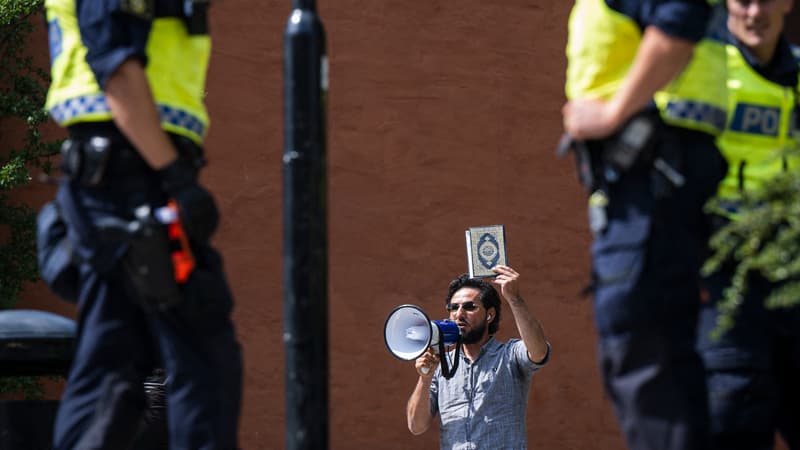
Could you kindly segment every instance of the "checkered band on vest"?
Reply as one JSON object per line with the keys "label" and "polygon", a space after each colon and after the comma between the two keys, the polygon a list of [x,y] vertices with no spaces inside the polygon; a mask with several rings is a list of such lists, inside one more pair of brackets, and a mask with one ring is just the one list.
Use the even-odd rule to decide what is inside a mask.
{"label": "checkered band on vest", "polygon": [[[104,115],[112,113],[103,95],[99,94],[71,98],[55,105],[49,110],[53,118],[61,125],[67,125],[77,121],[83,121],[89,116]],[[170,124],[185,130],[199,137],[204,136],[205,126],[200,119],[184,110],[165,105],[159,103],[158,107],[161,123]]]}
{"label": "checkered band on vest", "polygon": [[98,114],[110,114],[110,109],[103,95],[96,94],[72,98],[53,106],[50,111],[53,118],[60,124],[70,123],[76,119],[89,115]]}
{"label": "checkered band on vest", "polygon": [[722,109],[706,103],[684,100],[670,100],[667,105],[665,111],[666,116],[670,119],[688,121],[707,124],[717,130],[721,131],[724,129],[727,118],[726,112]]}

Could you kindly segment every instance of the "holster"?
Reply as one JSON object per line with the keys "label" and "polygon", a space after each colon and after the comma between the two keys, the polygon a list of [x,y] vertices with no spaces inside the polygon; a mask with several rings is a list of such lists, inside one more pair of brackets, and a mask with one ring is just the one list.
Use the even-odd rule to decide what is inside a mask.
{"label": "holster", "polygon": [[622,129],[604,142],[602,153],[602,162],[608,167],[612,168],[620,173],[624,173],[636,164],[648,165],[652,163],[653,157],[653,145],[660,121],[653,114],[641,113],[628,121]]}
{"label": "holster", "polygon": [[643,112],[633,117],[617,132],[603,140],[581,141],[573,139],[565,135],[559,145],[557,154],[563,155],[570,151],[574,153],[579,181],[590,193],[614,183],[627,172],[634,167],[652,165],[655,156],[654,143],[661,124],[656,112]]}
{"label": "holster", "polygon": [[163,310],[180,303],[183,297],[179,286],[174,277],[174,269],[170,249],[170,243],[165,226],[149,220],[140,219],[142,227],[136,235],[130,242],[128,250],[122,259],[121,263],[127,278],[143,307],[148,310]]}
{"label": "holster", "polygon": [[112,147],[110,138],[101,136],[95,136],[85,140],[67,139],[61,146],[61,171],[72,180],[76,181],[85,186],[99,186],[104,179]]}
{"label": "holster", "polygon": [[[136,210],[134,221],[118,211],[88,216],[79,213],[84,207],[66,192],[80,191],[82,187],[96,188],[103,192],[122,191],[125,198],[132,198],[128,193],[142,191],[152,198],[157,197],[162,189],[158,175],[145,161],[133,145],[109,122],[77,124],[69,127],[70,137],[62,147],[62,170],[69,180],[59,192],[74,204],[65,208],[65,212],[74,211],[82,220],[69,220],[70,226],[75,229],[82,246],[96,246],[94,253],[110,254],[113,258],[98,258],[98,262],[85,258],[96,272],[116,266],[118,258],[124,272],[126,281],[145,309],[165,309],[182,301],[182,288],[175,282],[171,251],[171,245],[165,225],[157,222],[149,211],[142,216]],[[178,151],[179,157],[188,161],[197,170],[205,164],[202,148],[188,138],[169,133],[170,139]],[[110,243],[108,252],[102,252],[104,242]]]}

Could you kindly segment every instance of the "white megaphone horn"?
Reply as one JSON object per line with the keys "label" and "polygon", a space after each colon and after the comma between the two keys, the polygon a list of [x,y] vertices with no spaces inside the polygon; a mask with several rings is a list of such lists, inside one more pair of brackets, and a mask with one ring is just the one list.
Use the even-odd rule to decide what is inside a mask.
{"label": "white megaphone horn", "polygon": [[402,305],[395,308],[389,315],[386,321],[384,329],[385,342],[388,349],[395,357],[404,360],[413,360],[424,354],[428,347],[433,346],[436,351],[441,342],[445,346],[457,345],[460,339],[460,331],[456,323],[448,320],[430,320],[421,308],[414,305]]}

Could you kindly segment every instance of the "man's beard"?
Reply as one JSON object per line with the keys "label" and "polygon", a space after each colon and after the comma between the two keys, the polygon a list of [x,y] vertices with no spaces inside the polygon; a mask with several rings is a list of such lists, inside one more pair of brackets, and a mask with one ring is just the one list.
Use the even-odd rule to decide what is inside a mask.
{"label": "man's beard", "polygon": [[471,330],[465,333],[462,332],[462,344],[472,344],[480,342],[483,338],[487,327],[487,322],[482,322],[476,327],[472,327]]}

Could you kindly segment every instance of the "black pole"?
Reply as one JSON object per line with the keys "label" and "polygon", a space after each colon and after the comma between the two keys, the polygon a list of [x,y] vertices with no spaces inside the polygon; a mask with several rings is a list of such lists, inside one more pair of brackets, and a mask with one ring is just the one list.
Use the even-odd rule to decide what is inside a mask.
{"label": "black pole", "polygon": [[290,450],[309,449],[326,449],[328,444],[328,376],[327,233],[326,119],[327,67],[324,30],[313,0],[293,0],[293,7],[284,35],[284,152],[283,156],[284,234],[283,264],[284,272],[284,343],[286,362],[286,448]]}

